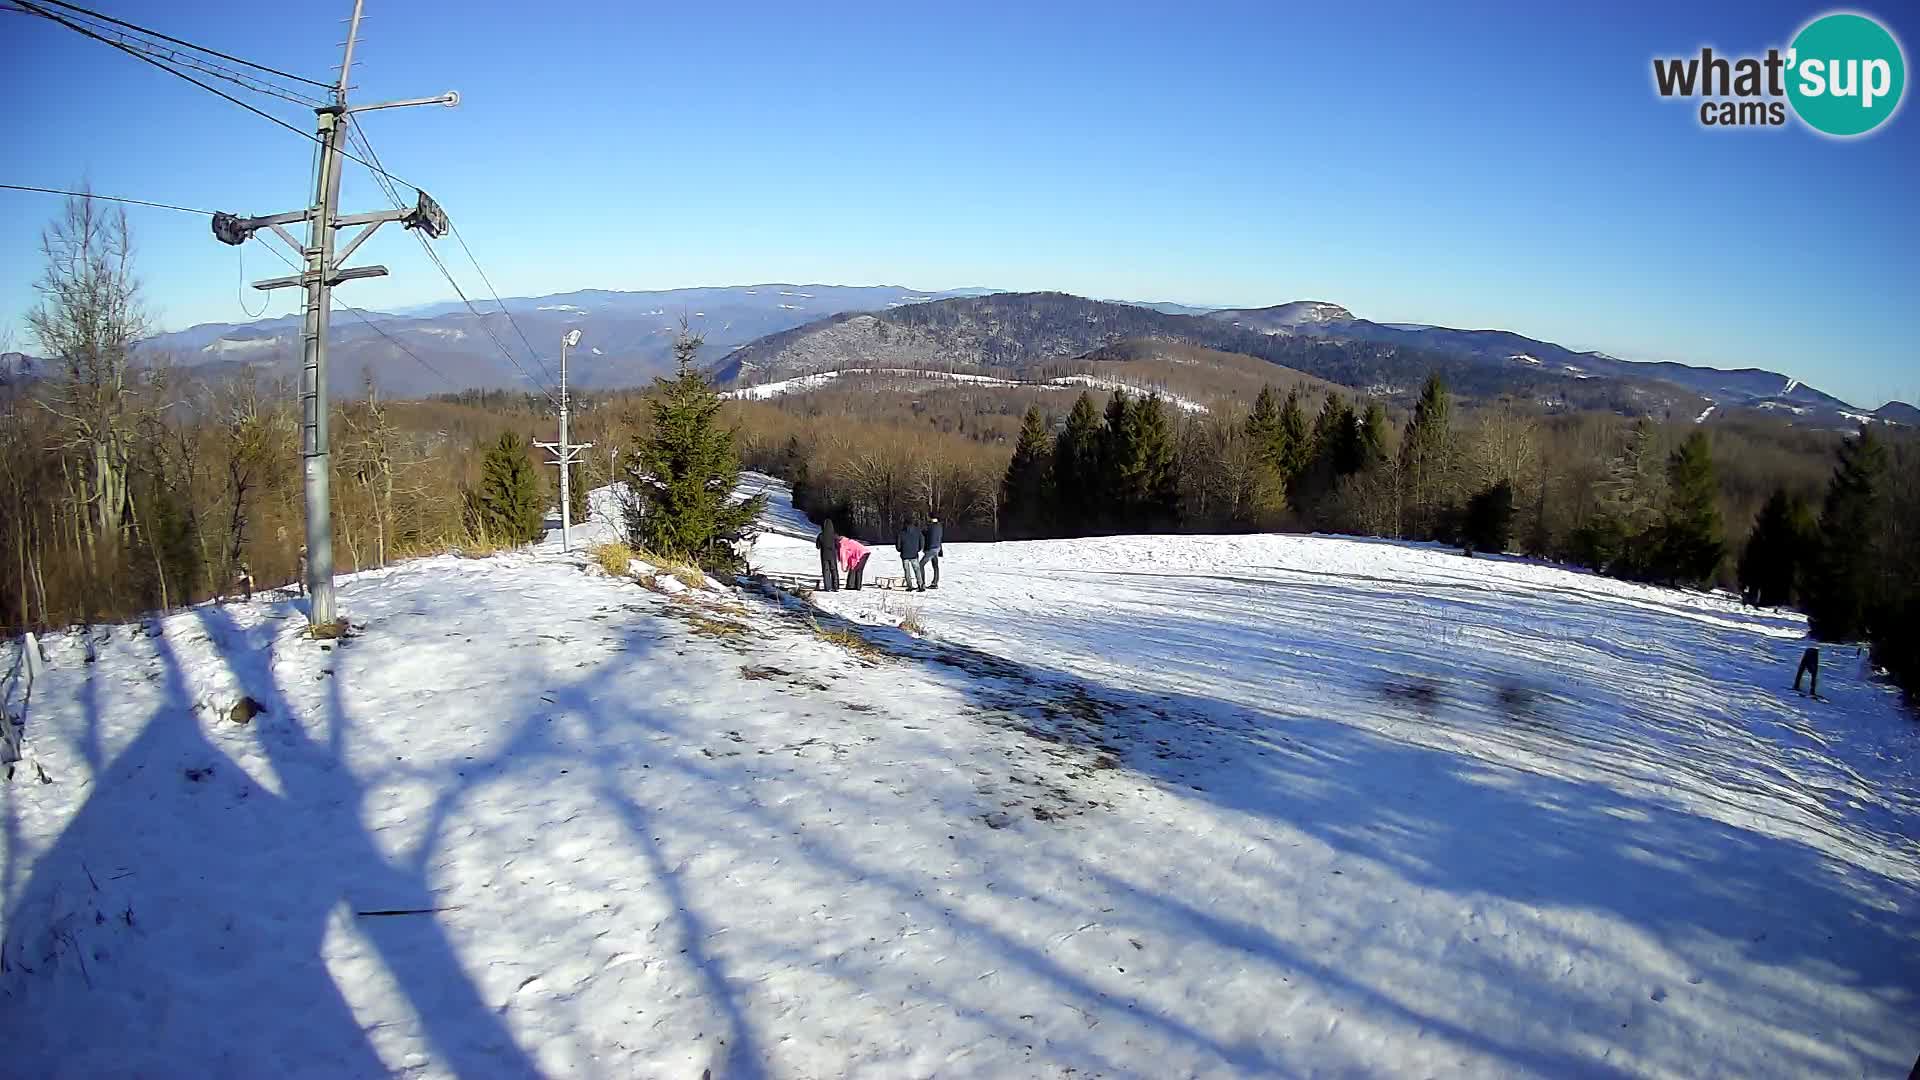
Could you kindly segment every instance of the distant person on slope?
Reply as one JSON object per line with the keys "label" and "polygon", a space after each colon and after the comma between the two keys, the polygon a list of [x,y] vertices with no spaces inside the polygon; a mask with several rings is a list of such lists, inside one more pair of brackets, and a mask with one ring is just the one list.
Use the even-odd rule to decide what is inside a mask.
{"label": "distant person on slope", "polygon": [[924,587],[937,589],[940,578],[939,562],[942,554],[943,527],[938,517],[931,517],[926,530],[925,550],[920,559],[919,572],[924,585],[928,566],[932,568],[932,582]]}
{"label": "distant person on slope", "polygon": [[846,572],[846,588],[851,591],[859,591],[863,586],[864,571],[870,556],[870,548],[851,537],[843,536],[839,540],[838,552],[842,567]]}
{"label": "distant person on slope", "polygon": [[820,558],[820,588],[824,591],[839,591],[839,539],[830,516],[823,524],[815,542]]}
{"label": "distant person on slope", "polygon": [[919,560],[924,550],[924,541],[922,533],[918,525],[910,520],[901,528],[896,541],[896,549],[902,560],[905,586],[908,591],[923,591]]}

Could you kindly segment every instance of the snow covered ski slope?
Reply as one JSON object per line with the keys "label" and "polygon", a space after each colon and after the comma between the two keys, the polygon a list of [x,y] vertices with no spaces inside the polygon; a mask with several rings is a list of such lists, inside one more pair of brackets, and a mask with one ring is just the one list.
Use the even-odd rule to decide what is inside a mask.
{"label": "snow covered ski slope", "polygon": [[[54,636],[25,706],[28,743],[56,782],[0,785],[0,1075],[71,1076],[1005,1077],[1010,1076],[1902,1076],[1920,1050],[1917,725],[1830,653],[1822,705],[1787,692],[1800,643],[1795,619],[1549,569],[1390,544],[1266,536],[950,546],[939,592],[783,596],[612,578],[555,545],[485,560],[439,557],[342,580],[342,606],[363,629],[342,644],[306,641],[293,600],[199,607],[141,625]],[[774,500],[755,563],[810,573],[809,526],[760,478]],[[241,725],[231,709],[245,695],[265,710]]]}

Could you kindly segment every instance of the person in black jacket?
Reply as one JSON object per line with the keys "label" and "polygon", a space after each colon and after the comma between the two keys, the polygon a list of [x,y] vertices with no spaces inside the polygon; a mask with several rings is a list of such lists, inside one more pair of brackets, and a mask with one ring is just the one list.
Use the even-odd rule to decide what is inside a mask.
{"label": "person in black jacket", "polygon": [[[919,570],[921,580],[925,588],[937,589],[940,579],[939,563],[942,553],[943,527],[938,517],[931,517],[926,530],[925,548],[920,560]],[[932,570],[932,579],[930,584],[926,584],[926,575],[929,565]]]}
{"label": "person in black jacket", "polygon": [[901,528],[896,541],[896,548],[903,563],[903,580],[908,591],[923,591],[924,587],[921,576],[919,559],[924,549],[924,540],[919,526],[910,520]]}
{"label": "person in black jacket", "polygon": [[839,539],[832,521],[829,517],[823,524],[815,542],[820,558],[820,586],[822,590],[831,592],[839,590]]}

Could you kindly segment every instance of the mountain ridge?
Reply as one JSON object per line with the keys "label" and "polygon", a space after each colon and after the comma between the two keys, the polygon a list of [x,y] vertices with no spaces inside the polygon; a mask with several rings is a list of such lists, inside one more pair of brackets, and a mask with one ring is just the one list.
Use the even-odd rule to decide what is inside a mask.
{"label": "mountain ridge", "polygon": [[[707,340],[700,360],[737,383],[736,361],[786,347],[859,314],[881,317],[917,306],[998,296],[1069,297],[1064,293],[1003,293],[982,287],[920,291],[899,285],[847,286],[763,281],[755,284],[656,290],[587,289],[503,300],[518,329],[488,303],[477,316],[459,301],[364,313],[367,322],[344,313],[334,317],[330,347],[332,389],[353,392],[370,372],[390,394],[428,394],[452,389],[528,387],[555,369],[559,337],[573,327],[587,330],[587,340],[573,354],[573,382],[583,388],[643,385],[670,365],[671,342],[683,319]],[[1512,331],[1372,322],[1328,300],[1297,300],[1261,308],[1202,308],[1190,304],[1076,300],[1105,306],[1110,321],[1126,322],[1116,309],[1189,322],[1137,327],[1146,335],[1251,355],[1275,350],[1226,339],[1198,324],[1212,322],[1226,332],[1413,350],[1486,366],[1537,369],[1511,380],[1515,392],[1539,385],[1548,368],[1575,381],[1606,380],[1632,385],[1662,383],[1726,411],[1749,408],[1827,423],[1855,416],[1920,426],[1920,409],[1897,399],[1868,410],[1790,377],[1760,368],[1721,369],[1664,361],[1629,361],[1595,350],[1575,350]],[[151,337],[139,345],[139,356],[216,374],[249,371],[264,377],[291,377],[298,371],[300,316],[290,315],[244,323],[202,323]],[[1056,360],[1126,339],[1124,333],[1068,333],[1055,327],[1052,345],[1028,356],[994,347],[991,333],[969,339],[995,362]],[[919,353],[921,363],[934,363],[951,328],[894,319],[893,350]],[[29,378],[48,365],[22,353],[0,377]],[[496,337],[525,373],[502,358]],[[885,356],[869,356],[880,367],[896,366]],[[833,363],[823,352],[813,362]]]}

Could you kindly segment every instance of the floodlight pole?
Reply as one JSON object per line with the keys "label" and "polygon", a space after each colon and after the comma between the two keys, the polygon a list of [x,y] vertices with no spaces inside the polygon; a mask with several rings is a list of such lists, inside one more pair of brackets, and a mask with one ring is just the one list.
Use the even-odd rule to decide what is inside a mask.
{"label": "floodlight pole", "polygon": [[[303,362],[300,393],[306,550],[303,573],[311,626],[334,624],[338,617],[334,586],[331,518],[327,342],[332,286],[345,281],[387,275],[382,266],[344,268],[340,265],[383,223],[397,221],[436,237],[449,229],[445,213],[422,191],[414,208],[344,216],[337,214],[342,162],[341,140],[346,137],[347,114],[373,109],[425,104],[456,105],[457,94],[349,108],[347,101],[348,83],[363,0],[355,1],[334,103],[317,108],[317,141],[321,148],[316,167],[313,204],[308,209],[260,217],[214,214],[213,234],[223,242],[239,246],[261,229],[268,229],[303,258],[302,274],[252,283],[257,290],[297,287],[304,289]],[[335,230],[352,225],[362,227],[335,256]],[[301,244],[283,226],[304,221],[309,226],[306,244]]]}
{"label": "floodlight pole", "polygon": [[568,390],[568,350],[580,340],[580,331],[576,328],[563,335],[561,343],[560,366],[559,443],[544,443],[536,441],[536,445],[554,452],[560,471],[560,495],[563,551],[570,551],[571,506],[570,493],[570,478],[571,466],[577,459],[575,451],[591,448],[592,444],[571,444],[569,438],[570,400]]}

